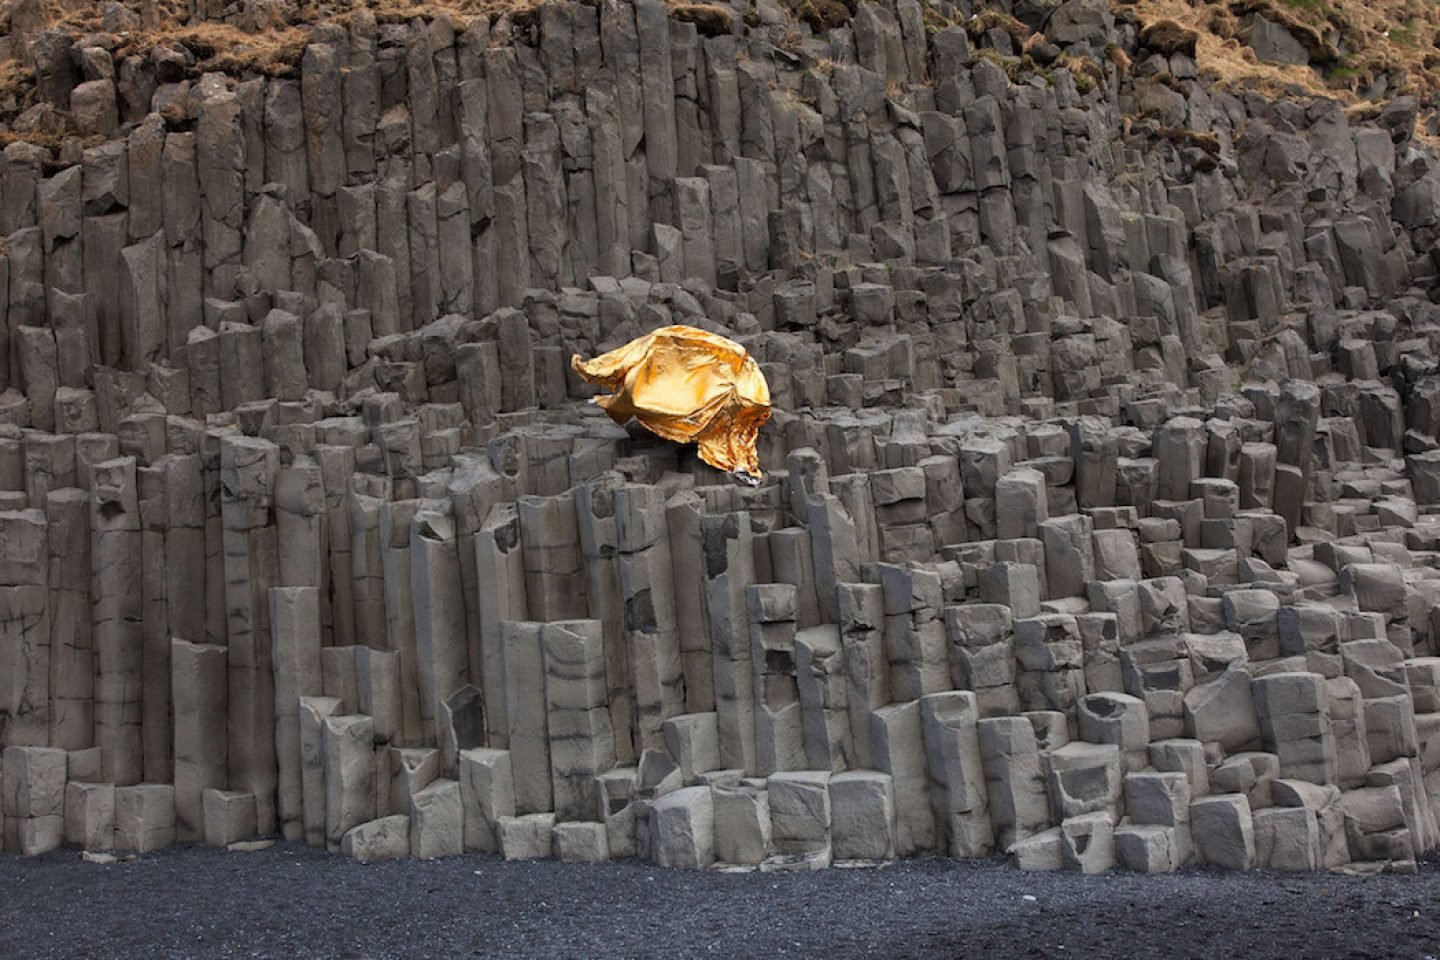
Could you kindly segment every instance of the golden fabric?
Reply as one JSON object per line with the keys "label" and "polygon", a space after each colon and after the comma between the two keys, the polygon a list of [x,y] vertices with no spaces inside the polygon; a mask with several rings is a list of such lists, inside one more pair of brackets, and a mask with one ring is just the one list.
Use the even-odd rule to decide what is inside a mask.
{"label": "golden fabric", "polygon": [[619,424],[634,417],[649,430],[667,440],[680,443],[697,442],[699,455],[705,462],[754,485],[762,477],[755,445],[759,427],[770,417],[770,392],[760,367],[739,343],[692,327],[678,325],[662,328],[587,362],[573,355],[571,365],[580,376],[612,393],[594,400]]}

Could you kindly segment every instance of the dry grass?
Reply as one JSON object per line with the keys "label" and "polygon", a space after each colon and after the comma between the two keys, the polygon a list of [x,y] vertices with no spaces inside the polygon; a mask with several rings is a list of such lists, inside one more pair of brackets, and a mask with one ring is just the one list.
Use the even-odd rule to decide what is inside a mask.
{"label": "dry grass", "polygon": [[988,8],[979,12],[964,24],[972,39],[978,40],[991,29],[997,28],[1009,34],[1016,48],[1021,50],[1032,33],[1030,28],[1011,15],[992,8]]}
{"label": "dry grass", "polygon": [[[319,22],[327,20],[345,20],[356,5],[363,4],[368,6],[379,23],[409,22],[417,17],[432,18],[447,16],[459,27],[463,28],[476,18],[485,17],[492,21],[507,13],[514,21],[526,23],[535,21],[544,0],[314,0],[309,4],[317,11],[304,22]],[[593,6],[596,0],[578,0]],[[677,0],[666,0],[673,6]]]}
{"label": "dry grass", "polygon": [[786,0],[785,5],[798,20],[808,25],[816,34],[843,26],[848,23],[855,9],[855,0],[844,2],[840,0]]}
{"label": "dry grass", "polygon": [[226,24],[199,23],[175,28],[163,28],[129,35],[119,50],[120,54],[143,53],[157,46],[182,45],[196,56],[198,71],[217,71],[241,74],[256,73],[272,76],[288,75],[300,63],[309,34],[303,27],[287,26],[256,32],[248,32]]}
{"label": "dry grass", "polygon": [[1110,44],[1105,51],[1106,58],[1116,69],[1121,75],[1128,75],[1133,65],[1131,58],[1118,44]]}
{"label": "dry grass", "polygon": [[[323,23],[349,24],[362,10],[381,23],[409,22],[417,18],[448,18],[458,30],[467,28],[476,17],[496,18],[503,12],[520,19],[536,10],[542,0],[299,0],[276,7],[273,20],[257,25],[240,25],[189,20],[189,0],[124,0],[134,16],[117,35],[116,56],[143,55],[156,46],[183,45],[196,59],[195,72],[218,71],[242,75],[284,76],[292,74],[299,63],[312,28]],[[61,30],[76,36],[97,32],[105,25],[99,0],[42,0],[39,22],[29,19],[21,0],[0,0],[0,39],[47,30]],[[0,118],[11,118],[30,105],[34,71],[27,58],[0,55]],[[677,17],[694,21],[706,33],[719,21],[711,11],[724,9],[701,3],[677,3]]]}
{"label": "dry grass", "polygon": [[[408,22],[417,18],[450,17],[463,29],[474,18],[481,16],[494,18],[503,13],[522,13],[538,7],[542,0],[297,0],[292,0],[277,8],[275,16],[279,22],[265,24],[261,30],[245,32],[247,40],[256,45],[284,41],[286,30],[328,22],[346,22],[358,12],[367,11],[380,23]],[[221,24],[190,22],[187,0],[123,0],[126,6],[142,18],[138,29],[131,36],[163,35],[176,40],[186,31],[227,28]],[[102,27],[101,3],[96,0],[43,0],[44,27],[66,30],[77,34],[98,31]],[[0,0],[0,37],[11,29],[12,14],[19,8],[20,0]],[[145,22],[146,9],[153,10],[152,22]],[[269,33],[280,33],[281,37],[269,37]],[[219,35],[211,34],[212,39],[221,40]]]}
{"label": "dry grass", "polygon": [[0,114],[12,112],[18,104],[33,79],[33,71],[26,65],[15,59],[3,58],[0,62]]}
{"label": "dry grass", "polygon": [[[1236,0],[1230,4],[1193,3],[1188,0],[1141,0],[1130,8],[1148,31],[1167,21],[1197,33],[1195,57],[1204,76],[1225,84],[1252,87],[1273,94],[1303,92],[1353,101],[1364,93],[1381,73],[1405,78],[1389,90],[1423,96],[1440,92],[1440,50],[1435,46],[1440,29],[1440,5],[1427,0]],[[1261,63],[1239,38],[1240,18],[1254,12],[1285,25],[1308,50],[1317,67]]]}
{"label": "dry grass", "polygon": [[1093,59],[1087,56],[1061,56],[1059,64],[1073,76],[1077,88],[1082,94],[1087,93],[1103,82],[1105,77],[1103,68]]}
{"label": "dry grass", "polygon": [[502,13],[528,12],[539,6],[539,0],[320,0],[319,0],[303,0],[291,17],[292,24],[310,24],[331,21],[345,21],[359,9],[368,9],[379,23],[409,22],[417,17],[430,18],[445,16],[456,18],[460,26],[467,26],[470,18],[481,16],[495,17]]}
{"label": "dry grass", "polygon": [[[1407,92],[1423,97],[1440,93],[1440,1],[1427,0],[1118,0],[1117,11],[1137,19],[1147,47],[1164,53],[1193,52],[1204,77],[1224,84],[1255,88],[1273,95],[1302,94],[1329,95],[1354,104],[1384,76],[1390,93]],[[360,10],[387,24],[444,16],[462,30],[475,18],[509,14],[521,27],[533,22],[541,0],[291,0],[276,7],[276,20],[251,30],[224,24],[188,22],[189,0],[125,0],[139,26],[119,36],[121,54],[144,53],[155,45],[182,44],[197,58],[196,69],[283,76],[295,70],[311,27],[326,22],[348,23]],[[27,21],[23,0],[0,0],[0,40],[30,29],[59,28],[78,35],[102,29],[102,4],[94,0],[40,0],[41,22]],[[1321,68],[1261,63],[1239,37],[1241,18],[1256,12],[1286,25],[1309,50]],[[845,25],[861,0],[781,0],[795,18],[818,32]],[[0,56],[0,117],[12,117],[29,105],[32,72],[27,62]],[[730,31],[732,10],[701,0],[668,0],[675,18],[693,23],[707,36]],[[962,23],[975,39],[995,27],[1010,34],[1019,52],[1038,39],[1022,22],[989,6]],[[927,30],[941,29],[951,23],[922,2]],[[1122,74],[1130,67],[1123,51],[1115,46],[1104,55]],[[1086,64],[1065,64],[1082,84],[1096,81]],[[1009,73],[1018,68],[1013,60],[996,57]]]}
{"label": "dry grass", "polygon": [[1181,25],[1173,20],[1162,19],[1148,24],[1140,33],[1140,41],[1148,48],[1168,56],[1181,53],[1194,58],[1199,37],[1197,31]]}
{"label": "dry grass", "polygon": [[1218,157],[1220,153],[1220,144],[1218,136],[1212,132],[1203,132],[1185,128],[1161,127],[1156,130],[1157,136],[1178,146],[1196,147],[1214,157]]}
{"label": "dry grass", "polygon": [[1263,64],[1256,61],[1251,50],[1228,33],[1223,24],[1227,18],[1233,26],[1233,18],[1222,8],[1206,6],[1193,7],[1185,0],[1147,0],[1133,9],[1146,27],[1161,20],[1168,20],[1193,29],[1197,32],[1196,60],[1203,75],[1222,83],[1255,86],[1275,92],[1294,86],[1313,88],[1318,86],[1314,72],[1306,67]]}
{"label": "dry grass", "polygon": [[54,152],[59,150],[63,145],[65,137],[53,134],[32,132],[23,133],[5,132],[0,132],[0,149],[13,143],[22,142]]}
{"label": "dry grass", "polygon": [[710,3],[692,3],[676,2],[671,4],[671,16],[678,21],[694,23],[701,35],[711,37],[730,34],[733,24],[733,16],[729,8]]}

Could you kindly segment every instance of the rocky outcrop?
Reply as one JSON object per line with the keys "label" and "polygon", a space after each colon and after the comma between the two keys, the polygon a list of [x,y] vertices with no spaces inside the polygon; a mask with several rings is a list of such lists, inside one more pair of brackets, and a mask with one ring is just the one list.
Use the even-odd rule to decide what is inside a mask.
{"label": "rocky outcrop", "polygon": [[[477,851],[583,860],[635,854],[667,865],[813,869],[840,860],[1010,851],[1023,868],[1167,870],[1188,862],[1309,869],[1360,863],[1406,869],[1437,842],[1437,452],[1436,157],[1413,137],[1413,103],[1354,119],[1332,101],[1272,100],[1201,83],[1183,34],[1149,34],[1083,0],[1015,12],[1053,47],[1043,70],[1002,26],[934,22],[911,0],[860,6],[848,24],[814,36],[767,7],[723,31],[642,1],[544,6],[532,17],[382,23],[364,15],[314,32],[293,76],[193,75],[158,60],[90,78],[83,44],[42,78],[99,140],[79,151],[12,142],[0,161],[0,722],[6,850],[280,834],[365,858]],[[608,421],[567,364],[673,322],[733,336],[762,364],[776,411],[759,437],[764,486],[740,489],[682,448]]]}

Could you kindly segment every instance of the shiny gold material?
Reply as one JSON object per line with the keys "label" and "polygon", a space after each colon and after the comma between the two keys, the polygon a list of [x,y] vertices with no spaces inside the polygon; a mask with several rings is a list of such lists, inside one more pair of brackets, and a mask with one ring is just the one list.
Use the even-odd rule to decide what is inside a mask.
{"label": "shiny gold material", "polygon": [[582,378],[612,392],[594,400],[619,424],[633,416],[650,431],[667,440],[680,443],[697,442],[699,457],[709,464],[755,486],[762,476],[755,444],[759,427],[769,419],[771,411],[769,387],[757,363],[739,343],[692,327],[679,325],[661,328],[587,362],[573,355],[571,365]]}

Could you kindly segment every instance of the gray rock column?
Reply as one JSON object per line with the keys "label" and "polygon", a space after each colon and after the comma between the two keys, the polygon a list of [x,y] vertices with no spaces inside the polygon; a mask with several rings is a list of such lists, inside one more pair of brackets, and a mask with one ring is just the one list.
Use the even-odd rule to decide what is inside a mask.
{"label": "gray rock column", "polygon": [[196,133],[187,131],[166,133],[161,160],[161,174],[164,184],[163,216],[167,256],[168,291],[167,298],[169,326],[168,337],[169,355],[174,358],[180,355],[203,310],[203,298],[206,293],[202,244],[203,230],[202,217],[206,204],[201,198]]}
{"label": "gray rock column", "polygon": [[947,608],[947,634],[950,644],[952,680],[957,689],[975,691],[982,716],[999,716],[1018,713],[1021,707],[1014,686],[1015,670],[1012,610],[1002,604],[968,603]]}
{"label": "gray rock column", "polygon": [[199,454],[169,454],[155,464],[164,471],[165,517],[167,524],[164,534],[166,620],[171,634],[184,639],[209,640],[206,633],[208,577],[206,550],[206,510],[203,460]]}
{"label": "gray rock column", "polygon": [[706,609],[711,643],[715,698],[720,738],[721,763],[728,767],[752,771],[756,769],[754,693],[745,590],[755,579],[753,546],[749,514],[742,512],[701,518],[701,534],[705,564]]}
{"label": "gray rock column", "polygon": [[597,268],[603,273],[618,276],[628,275],[629,268],[630,234],[630,211],[626,175],[624,139],[617,98],[609,84],[589,86],[585,92],[586,114],[590,125],[597,253]]}
{"label": "gray rock column", "polygon": [[684,239],[686,276],[700,279],[713,287],[716,281],[716,254],[712,221],[710,189],[707,180],[701,177],[680,177],[675,180],[675,203],[677,220]]}
{"label": "gray rock column", "polygon": [[410,329],[418,330],[437,318],[440,314],[443,294],[441,281],[436,188],[431,182],[406,194],[406,226],[408,231],[411,302]]}
{"label": "gray rock column", "polygon": [[527,599],[531,616],[542,621],[582,618],[588,614],[584,575],[573,497],[562,495],[551,497],[522,497],[519,502],[519,515],[525,574]]}
{"label": "gray rock column", "polygon": [[211,295],[227,297],[239,267],[243,238],[242,230],[245,208],[244,181],[247,159],[240,119],[241,109],[239,97],[226,89],[211,87],[200,104],[196,140],[202,202],[201,211],[205,273],[208,278],[207,288]]}
{"label": "gray rock column", "polygon": [[142,779],[141,712],[143,653],[141,569],[134,561],[140,550],[140,521],[134,457],[125,457],[96,464],[92,475],[90,509],[92,628],[96,659],[95,709],[96,745],[102,747],[103,779],[120,785],[136,784]]}
{"label": "gray rock column", "polygon": [[919,702],[929,774],[930,797],[936,820],[938,846],[942,841],[952,856],[965,858],[989,855],[993,845],[992,827],[988,812],[988,799],[977,725],[980,716],[977,698],[972,692],[951,691],[927,695]]}
{"label": "gray rock column", "polygon": [[299,700],[302,791],[302,822],[305,842],[311,846],[322,847],[326,845],[326,774],[324,760],[324,732],[327,719],[343,712],[343,703],[334,697],[306,697]]}
{"label": "gray rock column", "polygon": [[477,582],[488,586],[477,592],[480,609],[480,656],[489,741],[493,748],[508,745],[509,729],[507,702],[506,659],[501,624],[505,620],[524,621],[528,615],[518,513],[513,503],[503,503],[495,506],[474,538]]}
{"label": "gray rock column", "polygon": [[1050,826],[1049,809],[1040,750],[1034,728],[1027,717],[1011,716],[982,719],[977,724],[990,816],[999,849],[1006,849],[1016,842],[1032,836]]}
{"label": "gray rock column", "polygon": [[0,564],[0,672],[0,713],[6,718],[0,725],[0,746],[47,746],[50,740],[51,680],[51,637],[47,524],[45,515],[38,510],[0,512],[0,538],[5,542],[4,559]]}
{"label": "gray rock column", "polygon": [[1156,430],[1152,450],[1160,465],[1158,496],[1162,499],[1185,500],[1190,496],[1190,484],[1203,475],[1208,442],[1203,423],[1193,418],[1177,416]]}
{"label": "gray rock column", "polygon": [[667,501],[666,512],[675,603],[676,628],[679,636],[680,656],[685,688],[685,708],[690,713],[713,712],[715,703],[710,638],[706,625],[706,590],[701,549],[701,504],[693,494],[679,494]]}
{"label": "gray rock column", "polygon": [[617,539],[619,584],[624,602],[625,657],[636,710],[636,750],[663,748],[663,721],[685,711],[682,664],[675,605],[675,589],[664,492],[659,487],[627,486],[616,490],[614,500]]}
{"label": "gray rock column", "polygon": [[890,673],[884,638],[884,603],[883,588],[876,584],[841,583],[838,591],[841,637],[845,660],[848,710],[852,744],[855,752],[853,767],[866,768],[875,766],[871,732],[871,714],[890,702]]}
{"label": "gray rock column", "polygon": [[554,809],[549,755],[548,716],[545,697],[545,670],[542,638],[543,624],[504,620],[500,624],[500,636],[503,647],[508,746],[510,752],[516,811],[521,814],[542,813]]}
{"label": "gray rock column", "polygon": [[383,501],[378,498],[360,494],[351,490],[347,496],[349,522],[347,526],[351,535],[350,564],[353,588],[353,631],[352,642],[378,649],[384,649],[386,624],[384,565],[380,527]]}
{"label": "gray rock column", "polygon": [[277,779],[275,744],[275,702],[268,591],[278,578],[278,548],[273,516],[274,483],[279,464],[279,449],[268,441],[236,435],[222,440],[224,576],[229,664],[228,736],[229,788],[255,794],[257,807],[257,828],[263,835],[276,829],[275,798]]}
{"label": "gray rock column", "polygon": [[311,587],[274,587],[268,591],[269,617],[271,626],[275,708],[275,747],[278,764],[278,816],[282,832],[288,840],[300,840],[304,835],[303,812],[303,770],[301,740],[301,699],[320,695],[322,691],[320,656],[321,630],[318,589]]}
{"label": "gray rock column", "polygon": [[622,587],[616,516],[617,490],[622,481],[618,474],[603,474],[596,479],[575,486],[573,490],[590,617],[603,624],[607,696],[618,761],[622,763],[633,763],[636,752],[632,742],[634,701],[632,691],[635,686],[630,670],[629,639],[627,634],[625,594]]}
{"label": "gray rock column", "polygon": [[941,619],[943,602],[940,579],[933,573],[884,563],[879,568],[885,605],[885,640],[889,671],[892,702],[903,702],[949,688],[949,661],[944,623]]}
{"label": "gray rock column", "polygon": [[672,72],[670,33],[667,7],[656,0],[641,0],[635,7],[636,31],[639,44],[639,70],[643,103],[645,155],[649,181],[649,215],[652,220],[668,222],[670,182],[678,173],[678,150],[675,113],[675,86]]}
{"label": "gray rock column", "polygon": [[58,848],[63,837],[67,768],[65,752],[56,748],[11,745],[6,747],[0,765],[0,815],[4,821],[4,847],[30,857]]}
{"label": "gray rock column", "polygon": [[905,857],[936,849],[936,822],[929,795],[929,778],[919,701],[886,705],[871,713],[871,745],[874,767],[892,776],[895,787],[896,815],[896,853]]}
{"label": "gray rock column", "polygon": [[167,474],[162,466],[146,465],[137,470],[141,521],[142,603],[142,630],[144,649],[142,675],[142,745],[144,756],[144,779],[149,782],[164,783],[173,779],[172,761],[170,659],[172,629],[168,619],[168,566],[165,548],[165,530],[169,527],[165,482]]}
{"label": "gray rock column", "polygon": [[415,605],[412,583],[412,554],[411,541],[414,513],[418,500],[383,504],[380,513],[380,531],[386,617],[385,648],[399,656],[401,711],[395,742],[402,745],[417,745],[425,741],[425,729],[421,720],[420,691],[416,644]]}
{"label": "gray rock column", "polygon": [[[1276,468],[1273,509],[1286,519],[1291,536],[1300,522],[1303,503],[1308,491],[1314,460],[1312,453],[1321,404],[1320,390],[1313,383],[1292,380],[1285,383],[1274,411],[1275,430]],[[1286,472],[1285,467],[1294,468]]]}
{"label": "gray rock column", "polygon": [[444,191],[437,199],[436,206],[440,292],[439,315],[471,316],[474,306],[474,265],[471,247],[471,221],[465,184],[457,182]]}
{"label": "gray rock column", "polygon": [[205,833],[202,800],[206,788],[223,788],[227,782],[227,652],[223,646],[194,643],[176,638],[172,643],[170,662],[174,712],[174,771],[176,836],[180,841],[203,839]]}
{"label": "gray rock column", "polygon": [[323,723],[322,747],[324,778],[326,848],[332,852],[338,852],[342,837],[352,828],[374,819],[376,812],[376,789],[372,723],[369,717],[359,715],[329,716]]}
{"label": "gray rock column", "polygon": [[91,747],[95,732],[94,707],[95,667],[91,599],[89,495],[76,487],[49,492],[45,501],[48,542],[50,637],[50,743],[63,749],[76,750]]}
{"label": "gray rock column", "polygon": [[314,455],[320,467],[325,499],[325,524],[328,577],[330,584],[329,606],[331,617],[330,639],[339,646],[355,642],[355,583],[352,559],[353,540],[347,495],[350,478],[354,471],[354,448],[348,446],[333,444],[317,444]]}
{"label": "gray rock column", "polygon": [[509,751],[481,748],[461,751],[459,769],[464,821],[464,845],[467,852],[499,853],[499,840],[495,830],[498,818],[515,816],[515,801]]}
{"label": "gray rock column", "polygon": [[555,290],[569,282],[570,264],[567,249],[567,205],[559,129],[552,114],[528,113],[524,120],[525,145],[522,151],[522,165],[529,246],[531,285]]}
{"label": "gray rock column", "polygon": [[808,498],[806,505],[816,580],[820,617],[826,622],[838,622],[840,618],[839,584],[858,581],[862,558],[858,544],[858,535],[853,517],[838,497],[822,493]]}
{"label": "gray rock column", "polygon": [[334,196],[340,184],[344,182],[347,170],[345,148],[341,133],[346,112],[343,108],[342,89],[342,55],[332,44],[312,43],[307,46],[302,60],[301,95],[312,205],[314,209],[313,220],[328,250],[334,251]]}
{"label": "gray rock column", "polygon": [[615,765],[615,741],[607,702],[603,626],[594,619],[545,624],[541,637],[545,667],[544,698],[546,703],[550,772],[557,821],[591,820],[597,812],[596,777]]}
{"label": "gray rock column", "polygon": [[808,768],[837,772],[856,765],[849,710],[846,660],[839,629],[835,624],[826,624],[800,629],[795,640],[797,678],[801,708],[802,739]]}
{"label": "gray rock column", "polygon": [[1330,717],[1330,698],[1325,680],[1321,675],[1312,673],[1277,673],[1256,678],[1252,683],[1253,701],[1265,748],[1279,757],[1281,776],[1288,779],[1303,780],[1318,784],[1335,783],[1338,779],[1337,752]]}
{"label": "gray rock column", "polygon": [[416,638],[417,675],[420,692],[420,715],[427,742],[440,743],[441,702],[469,681],[469,661],[463,592],[453,520],[446,514],[423,512],[416,515],[411,530],[411,570]]}
{"label": "gray rock column", "polygon": [[745,588],[755,692],[755,741],[757,773],[763,775],[803,768],[805,763],[796,663],[795,639],[797,630],[795,604],[796,589],[790,584],[759,584]]}
{"label": "gray rock column", "polygon": [[13,339],[21,381],[30,404],[30,420],[35,428],[47,431],[55,430],[55,399],[57,388],[57,349],[52,329],[17,325]]}

